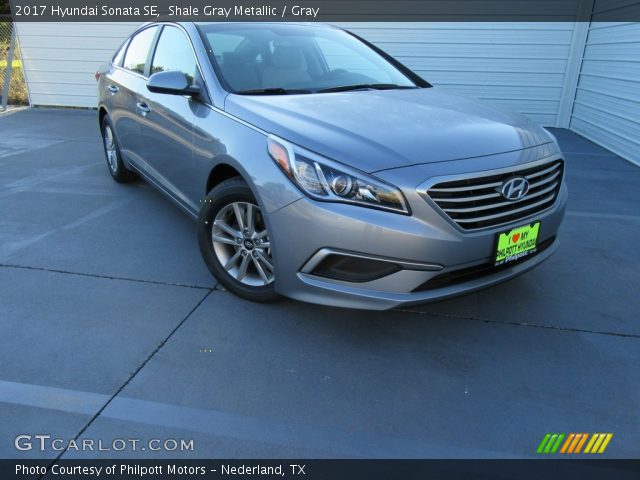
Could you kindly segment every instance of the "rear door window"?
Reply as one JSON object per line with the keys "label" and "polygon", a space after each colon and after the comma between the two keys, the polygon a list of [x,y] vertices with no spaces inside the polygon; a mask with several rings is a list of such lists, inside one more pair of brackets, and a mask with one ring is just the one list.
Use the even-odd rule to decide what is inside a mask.
{"label": "rear door window", "polygon": [[122,62],[127,48],[128,43],[128,39],[119,49],[112,59],[112,64],[116,65],[117,66],[122,66]]}
{"label": "rear door window", "polygon": [[129,43],[124,60],[124,68],[131,71],[144,75],[148,54],[158,28],[157,26],[145,29],[134,36]]}

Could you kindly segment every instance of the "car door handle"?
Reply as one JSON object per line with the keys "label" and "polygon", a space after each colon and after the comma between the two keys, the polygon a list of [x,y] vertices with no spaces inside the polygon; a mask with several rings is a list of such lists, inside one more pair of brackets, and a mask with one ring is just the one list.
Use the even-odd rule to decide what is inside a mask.
{"label": "car door handle", "polygon": [[146,103],[138,102],[137,105],[137,107],[142,116],[146,116],[151,110]]}
{"label": "car door handle", "polygon": [[115,94],[119,92],[119,88],[117,86],[113,85],[109,85],[107,88],[108,90],[111,94]]}

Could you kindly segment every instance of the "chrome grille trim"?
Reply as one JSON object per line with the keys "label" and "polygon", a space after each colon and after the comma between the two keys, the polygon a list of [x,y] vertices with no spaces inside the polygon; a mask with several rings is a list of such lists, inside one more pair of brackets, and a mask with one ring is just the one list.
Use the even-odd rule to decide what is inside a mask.
{"label": "chrome grille trim", "polygon": [[[469,191],[471,190],[478,189],[478,186],[469,186],[465,187],[443,188],[433,188],[429,189],[429,192],[440,192],[444,193],[455,192]],[[502,182],[493,183],[484,185],[483,184],[483,188],[489,188],[496,187],[500,186]]]}
{"label": "chrome grille trim", "polygon": [[538,172],[536,172],[532,174],[526,175],[526,178],[529,179],[544,175],[556,169],[557,167],[556,165],[552,165],[552,166],[548,168]]}
{"label": "chrome grille trim", "polygon": [[[555,205],[561,187],[564,168],[564,160],[558,158],[539,161],[508,168],[481,172],[475,174],[459,175],[435,178],[418,187],[418,192],[429,202],[434,203],[441,213],[464,230],[474,230],[493,227],[517,221],[541,212]],[[513,201],[505,200],[500,191],[504,182],[515,177],[525,177],[529,182],[529,190],[523,198]]]}
{"label": "chrome grille trim", "polygon": [[[489,194],[477,196],[461,198],[439,198],[444,201],[445,200],[449,203],[465,202],[485,200],[491,198],[501,197],[501,193],[492,193],[494,194]],[[431,197],[431,198],[436,201],[440,199]]]}
{"label": "chrome grille trim", "polygon": [[[553,175],[537,182],[530,182],[529,188],[535,188],[539,186],[543,185],[552,181],[556,178],[561,174],[561,171],[556,171]],[[530,180],[529,176],[526,176],[527,180]]]}
{"label": "chrome grille trim", "polygon": [[554,198],[554,195],[551,195],[541,201],[535,203],[521,208],[499,214],[491,215],[482,217],[478,217],[472,220],[457,220],[458,223],[468,223],[482,221],[490,220],[503,217],[510,214],[515,213],[523,212],[530,209],[541,205],[546,203],[550,200]]}
{"label": "chrome grille trim", "polygon": [[[459,209],[452,209],[446,208],[442,210],[448,213],[468,213],[470,212],[486,210],[519,203],[523,199],[514,202],[510,201],[506,201],[499,203],[488,205]],[[558,183],[556,181],[552,186],[538,192],[526,196],[525,198],[528,199],[534,198],[548,193],[553,190],[557,187]]]}

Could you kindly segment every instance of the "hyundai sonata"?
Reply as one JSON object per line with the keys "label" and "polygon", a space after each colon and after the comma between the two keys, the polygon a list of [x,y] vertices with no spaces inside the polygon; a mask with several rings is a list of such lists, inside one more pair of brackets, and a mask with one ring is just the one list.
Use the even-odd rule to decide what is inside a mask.
{"label": "hyundai sonata", "polygon": [[304,301],[355,308],[382,309],[444,298],[475,290],[509,279],[545,261],[557,248],[556,235],[564,214],[567,194],[563,182],[564,161],[557,142],[549,132],[524,118],[436,88],[376,46],[344,30],[326,25],[271,23],[159,23],[145,24],[126,41],[109,62],[98,71],[99,118],[108,168],[116,182],[127,182],[141,176],[198,221],[198,245],[208,269],[222,285],[239,296],[256,301],[270,301],[281,295]]}

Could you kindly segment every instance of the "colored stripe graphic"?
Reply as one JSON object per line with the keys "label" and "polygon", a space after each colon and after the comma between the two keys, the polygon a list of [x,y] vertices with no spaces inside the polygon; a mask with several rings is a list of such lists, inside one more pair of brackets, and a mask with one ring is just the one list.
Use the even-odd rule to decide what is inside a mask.
{"label": "colored stripe graphic", "polygon": [[547,443],[547,444],[544,450],[544,453],[550,453],[551,449],[556,441],[558,434],[552,434],[551,437]]}
{"label": "colored stripe graphic", "polygon": [[597,439],[597,434],[594,434],[591,438],[585,450],[585,453],[591,453],[591,448],[592,450],[593,445]]}
{"label": "colored stripe graphic", "polygon": [[581,438],[581,434],[575,434],[575,435],[574,439],[567,452],[568,453],[574,453],[574,451],[577,445]]}
{"label": "colored stripe graphic", "polygon": [[604,453],[604,452],[607,447],[613,436],[613,434],[612,433],[608,433],[607,432],[606,437],[601,446],[598,452],[600,454]]}
{"label": "colored stripe graphic", "polygon": [[583,433],[581,438],[574,452],[575,454],[580,453],[582,448],[586,441],[589,436],[589,434],[587,433]]}
{"label": "colored stripe graphic", "polygon": [[613,435],[612,433],[594,433],[585,450],[585,453],[595,454],[596,453],[600,454],[605,451]]}
{"label": "colored stripe graphic", "polygon": [[560,446],[561,443],[565,436],[565,434],[559,434],[557,439],[555,443],[552,448],[551,447],[550,453],[556,453],[556,452]]}
{"label": "colored stripe graphic", "polygon": [[551,436],[551,434],[547,433],[544,437],[539,446],[537,450],[537,453],[543,453],[544,449],[545,446]]}
{"label": "colored stripe graphic", "polygon": [[575,437],[575,433],[570,433],[567,439],[560,452],[561,453],[566,453],[569,447],[573,441]]}
{"label": "colored stripe graphic", "polygon": [[[537,449],[537,453],[546,454],[553,454],[557,453],[566,454],[578,454],[582,452],[586,454],[602,454],[606,449],[613,436],[613,433],[596,433],[592,434],[586,433],[570,433],[566,435],[563,433],[547,433],[542,440]],[[586,448],[583,450],[586,442]]]}
{"label": "colored stripe graphic", "polygon": [[565,434],[561,433],[547,433],[541,442],[537,450],[537,453],[546,453],[544,454],[552,453],[556,453],[561,444],[561,443],[565,436]]}

